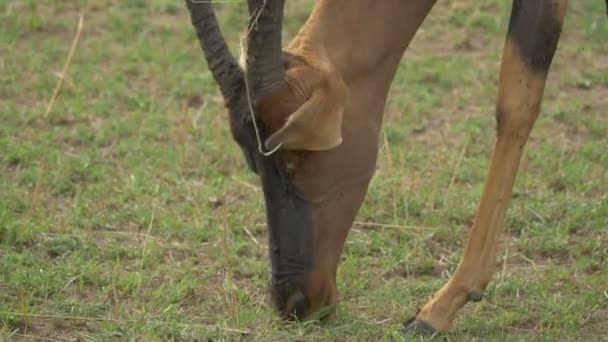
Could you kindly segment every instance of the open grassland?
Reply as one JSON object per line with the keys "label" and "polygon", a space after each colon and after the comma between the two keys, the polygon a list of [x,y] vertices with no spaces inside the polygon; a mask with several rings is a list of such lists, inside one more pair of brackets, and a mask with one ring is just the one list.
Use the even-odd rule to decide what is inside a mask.
{"label": "open grassland", "polygon": [[[0,1],[0,340],[242,340],[277,341],[300,340],[400,340],[400,323],[444,283],[456,266],[479,199],[495,133],[494,110],[499,62],[510,10],[509,2],[485,0],[439,2],[403,58],[388,100],[377,172],[345,248],[338,277],[341,302],[334,321],[282,324],[268,302],[269,263],[267,258],[264,206],[257,178],[246,170],[239,150],[231,140],[220,95],[206,66],[181,0]],[[481,303],[467,305],[450,332],[433,340],[604,341],[608,333],[608,27],[604,0],[571,1],[565,27],[550,76],[540,117],[529,141],[518,177],[497,264],[498,270]],[[221,5],[222,26],[233,48],[247,21],[244,1]],[[61,90],[45,118],[44,114],[69,52],[81,10],[85,11],[82,34]],[[288,1],[285,38],[294,34],[310,12],[311,0]]]}

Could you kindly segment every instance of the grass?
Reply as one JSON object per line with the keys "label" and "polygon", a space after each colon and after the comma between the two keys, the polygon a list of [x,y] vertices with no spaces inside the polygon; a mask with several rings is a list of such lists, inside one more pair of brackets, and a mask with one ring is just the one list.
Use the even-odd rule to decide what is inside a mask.
{"label": "grass", "polygon": [[[438,4],[404,56],[389,97],[377,173],[344,249],[338,280],[341,300],[336,319],[326,323],[281,324],[268,301],[266,289],[269,276],[263,203],[257,179],[247,171],[237,146],[231,141],[220,95],[205,64],[182,3],[167,0],[139,1],[0,1],[0,340],[276,340],[401,340],[400,324],[446,281],[458,262],[481,190],[494,138],[494,108],[499,61],[510,4],[489,0]],[[551,72],[540,117],[525,152],[510,209],[495,276],[481,303],[465,307],[451,331],[434,340],[605,340],[608,329],[608,95],[608,23],[603,1],[571,1],[562,40]],[[241,2],[221,6],[221,22],[233,48],[246,24],[246,6]],[[75,34],[80,10],[85,10],[83,32],[61,89],[47,117],[43,115],[59,78]],[[288,3],[285,31],[290,37],[308,16],[311,0]]]}

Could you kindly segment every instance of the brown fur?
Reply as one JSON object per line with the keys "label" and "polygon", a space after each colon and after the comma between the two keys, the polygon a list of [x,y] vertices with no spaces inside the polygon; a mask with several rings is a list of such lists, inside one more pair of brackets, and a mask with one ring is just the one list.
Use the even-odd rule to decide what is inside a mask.
{"label": "brown fur", "polygon": [[[306,314],[337,302],[336,270],[345,239],[366,193],[368,184],[375,170],[379,135],[387,94],[402,54],[435,1],[369,0],[320,0],[316,4],[310,17],[284,51],[300,60],[287,65],[287,86],[258,102],[258,114],[264,123],[279,131],[288,127],[278,141],[288,142],[280,152],[294,183],[304,194],[313,207],[313,248],[314,264],[309,276],[306,294],[309,304]],[[361,23],[372,21],[385,24],[366,26]],[[298,112],[293,107],[303,102]],[[290,119],[294,125],[289,129]]]}
{"label": "brown fur", "polygon": [[[285,50],[285,82],[273,92],[257,100],[256,113],[272,134],[266,141],[268,149],[282,144],[279,158],[257,161],[275,174],[287,174],[290,180],[281,182],[296,188],[299,201],[291,201],[305,208],[305,216],[300,215],[297,220],[284,220],[274,228],[277,236],[283,238],[282,245],[289,245],[295,232],[312,233],[312,266],[297,274],[306,285],[290,283],[288,278],[282,294],[288,314],[294,307],[299,315],[305,316],[325,305],[337,303],[336,272],[340,255],[348,232],[363,200],[375,168],[380,128],[388,91],[403,53],[426,16],[434,5],[435,0],[318,0],[309,18]],[[514,0],[508,35],[503,54],[496,110],[497,138],[483,192],[463,257],[453,276],[418,312],[414,323],[440,330],[448,329],[460,308],[468,301],[479,301],[495,270],[495,258],[523,148],[539,113],[547,74],[558,42],[568,0]],[[294,207],[280,207],[281,219],[296,211]],[[269,181],[272,175],[265,175],[275,194],[279,186]],[[304,227],[292,224],[307,219]],[[272,203],[275,207],[284,202],[282,198]]]}

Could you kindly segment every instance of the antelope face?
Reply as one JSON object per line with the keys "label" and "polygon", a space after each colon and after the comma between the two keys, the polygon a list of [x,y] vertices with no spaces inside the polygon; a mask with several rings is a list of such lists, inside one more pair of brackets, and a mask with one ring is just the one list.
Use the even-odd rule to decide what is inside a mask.
{"label": "antelope face", "polygon": [[[365,195],[375,165],[377,130],[370,130],[368,125],[351,120],[349,125],[343,125],[343,119],[351,113],[348,88],[326,59],[292,55],[281,51],[281,22],[284,0],[262,1],[249,0],[251,19],[255,24],[247,38],[246,71],[241,68],[229,51],[219,30],[211,3],[194,1],[186,1],[196,31],[210,68],[226,101],[233,137],[242,149],[248,165],[260,178],[264,195],[268,227],[272,298],[279,312],[286,317],[303,318],[323,307],[332,307],[337,301],[336,274],[339,259],[346,236]],[[279,149],[269,155],[261,154],[260,149],[266,151]]]}
{"label": "antelope face", "polygon": [[[261,98],[257,103],[255,114],[264,130],[261,137],[266,149],[274,149],[279,143],[281,147],[273,156],[265,157],[258,152],[256,144],[239,143],[247,155],[252,156],[252,168],[260,177],[264,194],[269,233],[269,246],[272,269],[271,291],[273,300],[279,312],[284,316],[302,318],[326,306],[329,313],[337,302],[336,271],[345,239],[365,195],[374,168],[376,155],[375,135],[351,125],[342,125],[342,116],[349,116],[349,109],[344,107],[347,96],[346,88],[335,75],[307,62],[300,57],[283,54],[286,82],[274,92]],[[253,132],[254,127],[249,127],[247,132]]]}

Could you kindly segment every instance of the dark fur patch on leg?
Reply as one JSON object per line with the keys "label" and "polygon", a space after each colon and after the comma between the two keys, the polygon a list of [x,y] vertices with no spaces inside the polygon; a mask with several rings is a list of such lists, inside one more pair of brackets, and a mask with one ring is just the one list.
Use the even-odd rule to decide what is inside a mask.
{"label": "dark fur patch on leg", "polygon": [[496,121],[496,127],[497,135],[499,138],[502,134],[503,130],[503,125],[504,117],[505,115],[503,106],[501,102],[499,101],[496,107],[495,115]]}
{"label": "dark fur patch on leg", "polygon": [[537,0],[533,1],[525,0],[514,0],[512,10],[509,26],[508,35],[518,47],[525,62],[532,71],[546,73],[549,68],[556,49],[561,31],[561,20],[559,16],[559,1],[551,0]]}

